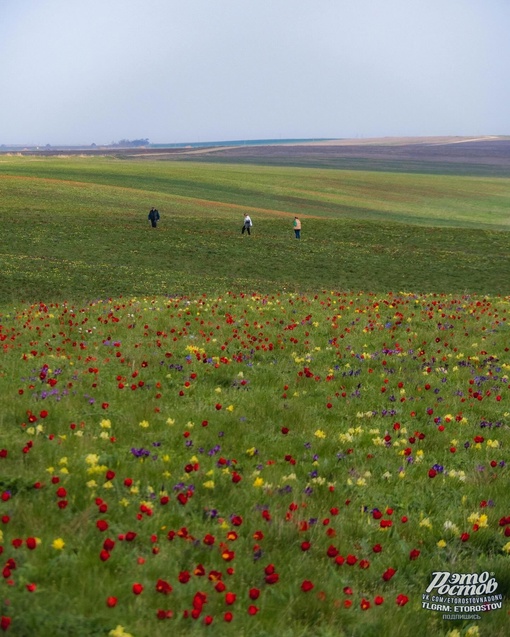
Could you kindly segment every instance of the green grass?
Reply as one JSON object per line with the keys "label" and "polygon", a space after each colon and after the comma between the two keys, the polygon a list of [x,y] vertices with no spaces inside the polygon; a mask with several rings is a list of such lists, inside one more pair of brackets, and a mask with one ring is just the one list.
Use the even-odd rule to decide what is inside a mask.
{"label": "green grass", "polygon": [[[252,210],[275,214],[281,212],[330,218],[350,218],[393,221],[413,224],[508,229],[510,224],[507,212],[510,199],[510,179],[495,178],[365,172],[317,169],[207,164],[203,163],[130,161],[124,162],[109,158],[51,159],[7,158],[0,167],[0,174],[20,178],[8,188],[21,193],[28,190],[36,194],[38,188],[57,188],[57,183],[78,188],[69,196],[91,202],[93,196],[104,197],[97,202],[101,210],[107,209],[112,199],[122,201],[123,205],[137,204],[139,195],[156,198],[173,212],[189,214],[189,204],[193,205],[197,215],[219,212],[227,215],[231,205],[238,207],[246,206]],[[65,194],[58,188],[55,192],[60,199]],[[90,190],[84,187],[88,183],[96,186]],[[52,180],[45,185],[38,180]],[[129,189],[124,193],[114,188]]]}
{"label": "green grass", "polygon": [[[4,306],[0,315],[0,538],[2,570],[11,559],[15,565],[0,580],[0,615],[11,618],[15,637],[108,637],[118,624],[134,637],[162,637],[166,635],[294,635],[373,637],[445,635],[455,628],[465,637],[475,624],[481,637],[504,637],[507,630],[510,536],[507,490],[510,399],[508,352],[508,299],[436,295],[384,295],[331,292],[307,296],[287,293],[262,296],[224,294],[218,297],[124,299],[72,305],[65,303]],[[505,607],[482,615],[481,621],[443,621],[440,613],[422,608],[422,596],[435,570],[463,573],[494,572]],[[207,603],[198,620],[187,617],[196,591],[207,594]],[[165,596],[155,590],[159,578],[169,582],[174,591]],[[227,589],[219,591],[207,574],[218,571]],[[272,563],[280,579],[267,582],[265,569]],[[159,609],[173,611],[172,620],[157,620]],[[356,563],[336,562],[329,548]],[[100,559],[106,538],[111,543],[106,560]],[[140,597],[131,592],[134,582],[145,587]],[[225,592],[238,596],[233,606],[226,605]],[[397,571],[388,582],[382,577],[390,566]],[[249,589],[259,588],[260,598],[250,601]],[[190,572],[189,583],[178,582],[182,571]],[[225,547],[235,552],[231,561],[222,557]],[[312,581],[314,590],[302,592],[303,581]],[[192,494],[184,504],[177,500],[192,487]],[[260,610],[255,617],[247,614],[252,602]],[[223,620],[226,610],[234,613],[232,624]],[[399,594],[409,599],[403,607],[396,604]],[[124,537],[130,530],[138,535],[132,543]],[[215,620],[210,627],[202,623],[207,614]],[[37,548],[29,548],[28,538],[37,538]],[[107,607],[108,597],[116,597],[116,606]]]}
{"label": "green grass", "polygon": [[[0,495],[0,621],[14,637],[162,637],[166,635],[372,637],[504,637],[508,631],[510,516],[507,497],[510,423],[508,180],[325,170],[120,161],[111,159],[4,159],[0,163]],[[494,572],[504,606],[475,620],[445,621],[439,612],[422,609],[422,595],[436,569],[460,573]],[[198,619],[190,618],[196,592],[206,593],[207,602]],[[247,210],[254,220],[253,237],[240,237],[240,225]],[[157,230],[151,229],[146,216],[155,204],[163,217]],[[293,239],[293,214],[303,218],[302,241]],[[160,578],[174,587],[168,596],[156,590]],[[226,591],[217,590],[213,571],[220,572]],[[332,546],[352,566],[327,555]],[[266,572],[272,563],[280,579],[273,583]],[[251,587],[261,591],[257,601],[248,597]],[[145,587],[140,596],[132,593],[135,582]],[[157,619],[161,611],[172,611],[172,619]],[[389,581],[382,577],[390,566],[396,572]],[[229,606],[225,592],[238,596]],[[184,570],[191,580],[179,583]]]}
{"label": "green grass", "polygon": [[[0,165],[0,292],[5,299],[95,298],[116,295],[215,292],[225,289],[254,291],[330,289],[502,293],[510,289],[509,234],[510,180],[501,179],[352,172],[324,170],[146,162],[126,162],[110,159],[43,159],[5,158]],[[153,204],[158,207],[163,218],[156,232],[150,229],[146,215]],[[253,237],[240,237],[240,225],[247,210],[254,221]],[[295,213],[303,220],[302,241],[293,239],[292,220]]]}

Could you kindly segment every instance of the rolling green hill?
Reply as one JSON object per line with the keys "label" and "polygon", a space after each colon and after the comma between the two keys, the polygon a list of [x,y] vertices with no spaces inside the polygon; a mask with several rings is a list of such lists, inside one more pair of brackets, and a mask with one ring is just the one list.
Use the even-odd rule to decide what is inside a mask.
{"label": "rolling green hill", "polygon": [[[5,300],[57,297],[84,298],[122,294],[181,294],[232,289],[252,291],[281,289],[302,290],[325,289],[508,293],[510,277],[509,251],[510,243],[510,179],[471,177],[175,162],[124,161],[110,158],[25,158],[4,156],[0,164],[0,264],[0,289]],[[240,228],[244,212],[249,212],[254,222],[254,236],[241,238]],[[147,212],[153,204],[160,210],[162,221],[155,232],[148,227]],[[292,236],[292,218],[297,213],[303,220],[302,240],[298,243]]]}

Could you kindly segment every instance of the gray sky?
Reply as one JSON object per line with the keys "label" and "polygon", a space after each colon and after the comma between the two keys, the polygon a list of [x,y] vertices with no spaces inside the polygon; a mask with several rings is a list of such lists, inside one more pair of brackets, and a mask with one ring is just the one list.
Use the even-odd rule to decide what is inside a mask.
{"label": "gray sky", "polygon": [[510,134],[510,0],[0,0],[0,144],[102,144],[123,139],[148,138],[152,143],[232,140],[238,139]]}

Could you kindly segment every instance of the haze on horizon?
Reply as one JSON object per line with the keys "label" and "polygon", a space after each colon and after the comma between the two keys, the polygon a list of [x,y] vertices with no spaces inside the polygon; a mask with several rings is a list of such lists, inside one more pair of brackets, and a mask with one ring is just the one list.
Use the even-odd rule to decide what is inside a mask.
{"label": "haze on horizon", "polygon": [[0,108],[0,144],[53,145],[105,144],[123,139],[148,138],[152,144],[248,139],[333,138],[458,135],[510,135],[508,108],[510,93],[510,2],[506,0],[313,0],[61,0],[0,0],[0,82],[3,92]]}

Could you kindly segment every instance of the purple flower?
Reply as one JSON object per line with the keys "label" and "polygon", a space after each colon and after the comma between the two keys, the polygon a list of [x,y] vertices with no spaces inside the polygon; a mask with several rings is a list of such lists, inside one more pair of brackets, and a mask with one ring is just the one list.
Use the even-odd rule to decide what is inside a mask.
{"label": "purple flower", "polygon": [[136,457],[142,457],[149,456],[150,452],[147,450],[143,448],[138,448],[140,449],[135,448],[131,448],[130,452]]}

